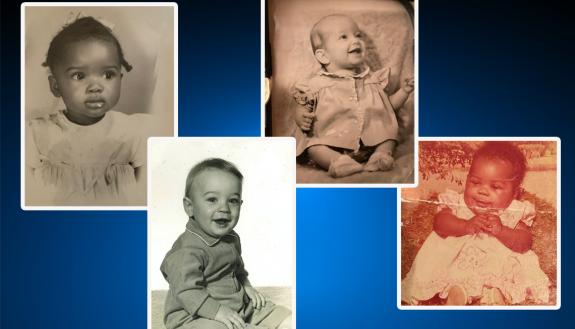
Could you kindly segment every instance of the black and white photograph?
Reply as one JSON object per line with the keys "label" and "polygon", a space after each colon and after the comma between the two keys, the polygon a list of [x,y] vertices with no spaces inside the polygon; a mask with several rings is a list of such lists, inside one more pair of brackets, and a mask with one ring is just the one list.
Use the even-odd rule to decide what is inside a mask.
{"label": "black and white photograph", "polygon": [[149,329],[224,329],[237,328],[282,329],[295,328],[295,161],[295,141],[291,138],[195,138],[191,137],[165,138],[149,138],[148,247],[148,275]]}
{"label": "black and white photograph", "polygon": [[324,186],[378,186],[387,187],[414,186],[416,178],[414,174],[416,147],[414,142],[417,134],[416,98],[416,19],[414,3],[409,1],[335,1],[331,0],[307,1],[269,0],[267,4],[266,41],[266,85],[270,90],[266,106],[266,136],[293,136],[297,140],[297,184]]}
{"label": "black and white photograph", "polygon": [[177,136],[177,5],[173,3],[92,4],[88,3],[24,3],[21,8],[22,26],[21,63],[22,185],[21,207],[26,210],[59,209],[103,209],[108,208],[143,209],[146,205],[146,141],[149,136]]}

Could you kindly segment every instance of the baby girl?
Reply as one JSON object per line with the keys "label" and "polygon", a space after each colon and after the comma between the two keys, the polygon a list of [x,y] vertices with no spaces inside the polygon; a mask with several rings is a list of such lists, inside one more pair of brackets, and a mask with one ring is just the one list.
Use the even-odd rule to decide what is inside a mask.
{"label": "baby girl", "polygon": [[526,172],[526,160],[520,149],[508,142],[487,142],[475,152],[467,178],[463,195],[450,190],[439,195],[440,206],[434,218],[434,230],[427,238],[418,252],[409,272],[402,282],[402,301],[413,304],[430,299],[437,294],[449,305],[463,305],[476,302],[487,305],[522,304],[528,299],[541,303],[549,303],[549,279],[540,267],[538,257],[531,249],[532,239],[530,228],[535,217],[535,208],[530,202],[518,200],[520,187]]}
{"label": "baby girl", "polygon": [[145,138],[138,132],[142,129],[143,115],[128,115],[113,110],[120,99],[123,69],[127,72],[133,68],[126,60],[119,41],[107,27],[92,17],[82,17],[64,27],[51,41],[44,66],[49,68],[49,87],[53,95],[63,100],[65,108],[51,114],[31,120],[26,128],[26,162],[29,182],[34,181],[38,184],[29,187],[40,199],[35,201],[49,205],[118,205],[143,204],[145,200],[145,187],[135,183],[145,177]]}

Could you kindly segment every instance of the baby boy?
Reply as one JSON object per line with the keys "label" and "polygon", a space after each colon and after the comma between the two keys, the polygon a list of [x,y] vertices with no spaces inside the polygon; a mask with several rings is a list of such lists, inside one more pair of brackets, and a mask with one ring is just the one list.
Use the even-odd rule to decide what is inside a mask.
{"label": "baby boy", "polygon": [[243,176],[236,166],[224,159],[212,158],[203,161],[193,167],[187,176],[185,195],[183,200],[184,208],[189,218],[185,232],[181,234],[165,257],[160,269],[169,284],[169,291],[166,299],[164,323],[167,329],[210,329],[289,328],[290,311],[269,301],[259,292],[251,286],[241,256],[240,238],[233,230],[238,222],[242,203],[242,186]]}
{"label": "baby boy", "polygon": [[341,177],[364,171],[386,171],[392,168],[394,161],[393,154],[397,141],[398,125],[395,111],[402,107],[414,88],[413,78],[406,78],[401,88],[389,97],[385,91],[389,78],[389,68],[372,73],[365,63],[366,47],[363,33],[353,19],[344,15],[330,15],[319,20],[312,29],[310,35],[311,43],[315,58],[321,65],[322,69],[312,78],[294,85],[294,98],[299,105],[296,111],[295,120],[300,129],[296,133],[298,157],[306,152],[310,159],[334,177]]}

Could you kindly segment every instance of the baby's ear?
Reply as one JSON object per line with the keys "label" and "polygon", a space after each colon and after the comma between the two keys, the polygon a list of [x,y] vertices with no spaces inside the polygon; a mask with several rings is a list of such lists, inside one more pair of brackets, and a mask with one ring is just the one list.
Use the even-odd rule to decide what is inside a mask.
{"label": "baby's ear", "polygon": [[328,65],[330,62],[327,52],[323,49],[319,48],[321,49],[317,49],[314,54],[317,60],[323,65]]}
{"label": "baby's ear", "polygon": [[193,215],[193,207],[191,199],[187,198],[189,197],[184,197],[183,199],[183,203],[184,209],[187,215],[191,218]]}
{"label": "baby's ear", "polygon": [[54,96],[57,97],[61,97],[61,93],[59,90],[58,84],[54,76],[52,75],[48,76],[48,77],[50,89]]}

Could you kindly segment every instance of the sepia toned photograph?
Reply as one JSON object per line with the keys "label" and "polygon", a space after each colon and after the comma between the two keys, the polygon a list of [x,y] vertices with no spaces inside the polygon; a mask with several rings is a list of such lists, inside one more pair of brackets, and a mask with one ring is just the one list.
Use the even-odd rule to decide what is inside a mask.
{"label": "sepia toned photograph", "polygon": [[22,190],[21,203],[23,210],[62,209],[146,209],[146,139],[151,136],[177,136],[177,5],[173,3],[141,3],[100,5],[85,3],[24,3],[21,7],[21,58]]}
{"label": "sepia toned photograph", "polygon": [[501,139],[425,138],[419,142],[419,187],[398,191],[399,222],[398,233],[398,308],[405,309],[558,309],[560,304],[560,140],[556,138],[517,138]]}
{"label": "sepia toned photograph", "polygon": [[342,1],[326,0],[312,1],[268,0],[266,10],[265,102],[265,136],[292,136],[296,138],[297,184],[322,186],[379,186],[388,187],[415,186],[415,139],[417,132],[416,109],[416,10],[414,2],[389,0],[375,1]]}
{"label": "sepia toned photograph", "polygon": [[295,328],[295,161],[295,141],[291,138],[149,138],[148,245],[148,329],[225,329],[229,328],[278,329]]}

